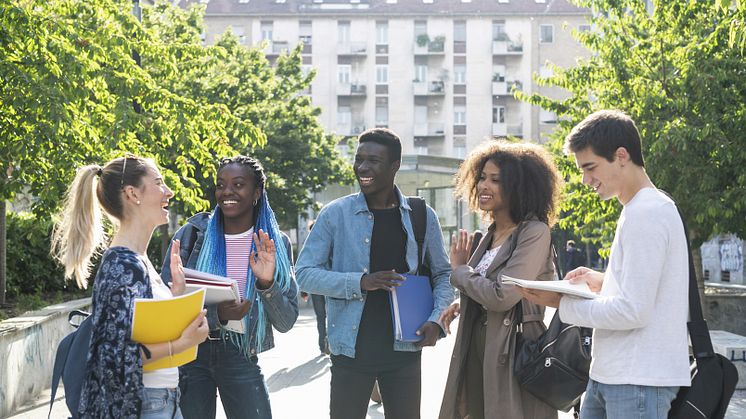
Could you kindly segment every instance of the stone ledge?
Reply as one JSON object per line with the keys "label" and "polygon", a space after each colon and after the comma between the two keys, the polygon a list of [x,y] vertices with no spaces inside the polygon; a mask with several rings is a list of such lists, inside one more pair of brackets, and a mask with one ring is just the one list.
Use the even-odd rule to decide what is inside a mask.
{"label": "stone ledge", "polygon": [[738,370],[739,378],[736,387],[738,389],[746,389],[746,337],[720,330],[711,330],[710,335],[715,352],[731,360]]}
{"label": "stone ledge", "polygon": [[0,322],[0,353],[2,357],[0,364],[0,418],[5,417],[19,407],[37,398],[39,393],[50,386],[52,369],[57,347],[62,338],[73,330],[67,319],[68,313],[77,309],[87,310],[91,304],[90,297],[49,306],[39,310],[27,312],[22,315]]}

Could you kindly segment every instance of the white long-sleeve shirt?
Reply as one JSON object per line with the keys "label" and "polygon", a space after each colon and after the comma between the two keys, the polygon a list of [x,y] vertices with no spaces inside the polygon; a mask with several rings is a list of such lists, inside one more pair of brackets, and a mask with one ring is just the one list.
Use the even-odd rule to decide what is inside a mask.
{"label": "white long-sleeve shirt", "polygon": [[606,384],[628,384],[654,386],[690,386],[687,333],[688,305],[688,250],[682,223],[674,203],[655,188],[643,188],[624,206],[618,223],[609,261],[601,291],[601,298],[591,300],[563,297],[558,311],[563,322],[594,328],[590,377],[595,381]]}

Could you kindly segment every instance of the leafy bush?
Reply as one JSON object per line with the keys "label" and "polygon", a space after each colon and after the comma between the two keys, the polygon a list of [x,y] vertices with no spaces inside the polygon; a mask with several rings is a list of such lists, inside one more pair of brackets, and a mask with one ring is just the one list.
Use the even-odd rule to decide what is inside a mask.
{"label": "leafy bush", "polygon": [[52,223],[50,219],[38,219],[31,214],[7,212],[7,296],[11,298],[26,294],[34,294],[63,291],[76,285],[71,282],[66,285],[63,278],[64,271],[62,267],[56,263],[50,254],[50,238]]}

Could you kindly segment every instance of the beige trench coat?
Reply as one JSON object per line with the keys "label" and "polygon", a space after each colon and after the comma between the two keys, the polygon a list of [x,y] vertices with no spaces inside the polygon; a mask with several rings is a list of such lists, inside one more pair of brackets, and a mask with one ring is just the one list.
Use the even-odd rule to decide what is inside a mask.
{"label": "beige trench coat", "polygon": [[[472,327],[480,313],[476,304],[481,304],[487,311],[486,343],[483,370],[485,411],[484,418],[529,419],[557,418],[557,412],[522,389],[512,374],[515,344],[514,306],[521,300],[521,295],[513,286],[503,285],[499,279],[502,274],[524,279],[551,280],[555,276],[550,249],[550,228],[540,221],[526,221],[520,225],[503,244],[483,277],[472,270],[479,262],[492,240],[494,229],[492,225],[467,264],[452,271],[451,282],[461,293],[461,311],[459,325],[439,417],[441,419],[468,419],[464,389],[465,363],[472,333]],[[523,300],[524,324],[524,336],[529,339],[535,339],[546,329],[543,323],[544,308]]]}

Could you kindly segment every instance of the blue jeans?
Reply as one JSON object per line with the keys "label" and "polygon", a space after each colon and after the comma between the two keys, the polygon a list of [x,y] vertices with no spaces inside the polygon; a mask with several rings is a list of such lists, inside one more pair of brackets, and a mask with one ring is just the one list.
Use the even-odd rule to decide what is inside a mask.
{"label": "blue jeans", "polygon": [[179,406],[180,393],[178,388],[171,389],[165,388],[143,388],[142,393],[142,404],[140,418],[143,419],[183,419]]}
{"label": "blue jeans", "polygon": [[588,384],[581,408],[580,419],[666,419],[672,403],[680,387],[663,387],[632,385],[609,385],[590,380]]}
{"label": "blue jeans", "polygon": [[268,392],[261,370],[257,363],[257,357],[253,356],[248,361],[233,343],[223,340],[208,340],[199,345],[197,359],[181,368],[183,375],[180,385],[183,396],[180,405],[185,419],[215,419],[216,405],[216,390],[220,391],[220,396],[227,418],[266,419],[272,418]]}

